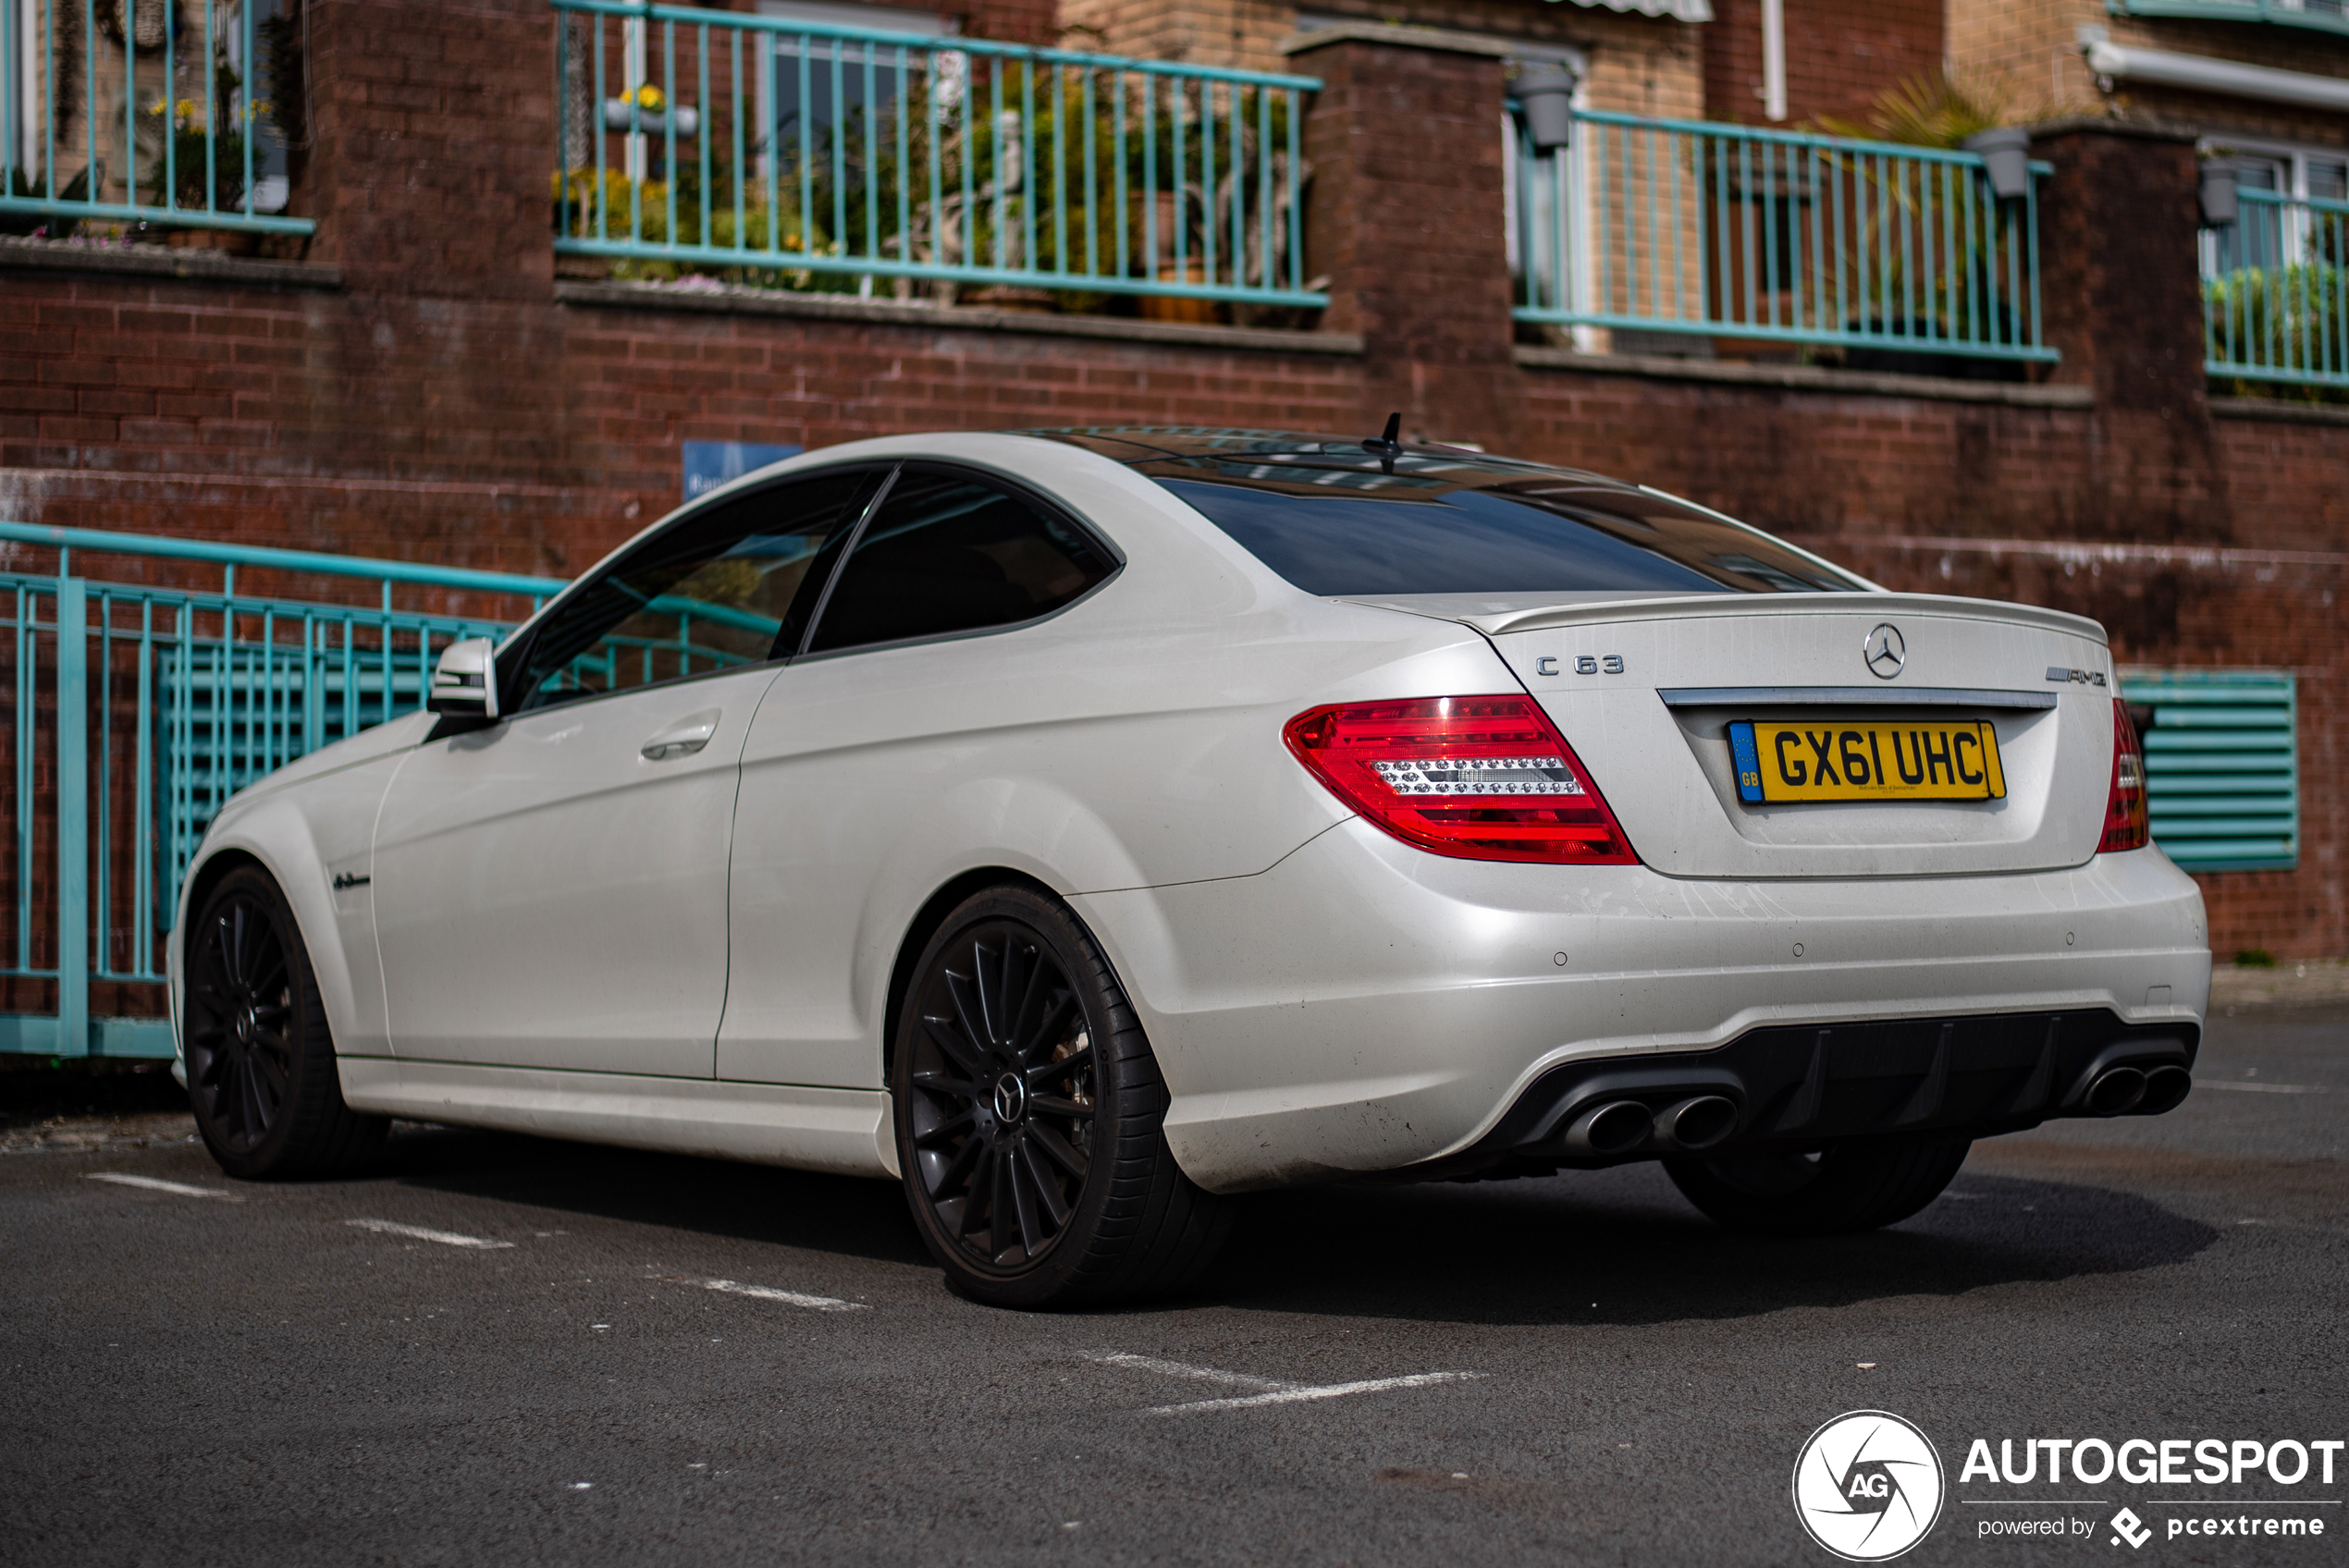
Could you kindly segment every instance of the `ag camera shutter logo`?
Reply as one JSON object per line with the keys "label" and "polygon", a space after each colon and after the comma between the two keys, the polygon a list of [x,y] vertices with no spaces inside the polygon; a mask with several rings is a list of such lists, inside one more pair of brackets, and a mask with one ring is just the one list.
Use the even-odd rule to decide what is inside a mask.
{"label": "ag camera shutter logo", "polygon": [[1906,1552],[1928,1533],[1939,1516],[1946,1498],[1946,1478],[1937,1451],[1916,1426],[1888,1412],[1863,1410],[1842,1415],[1814,1431],[1798,1456],[1792,1480],[1792,1498],[1798,1519],[1815,1543],[1841,1560],[1862,1562],[1884,1562]]}

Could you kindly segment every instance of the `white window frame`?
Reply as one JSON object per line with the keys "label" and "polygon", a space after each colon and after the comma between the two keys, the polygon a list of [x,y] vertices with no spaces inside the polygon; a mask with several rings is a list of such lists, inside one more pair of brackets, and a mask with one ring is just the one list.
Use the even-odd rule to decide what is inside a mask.
{"label": "white window frame", "polygon": [[[960,20],[938,13],[898,6],[853,3],[846,0],[757,0],[755,13],[763,18],[860,27],[947,38],[959,34]],[[791,51],[790,43],[779,43],[775,34],[763,32],[757,35],[756,88],[759,131],[756,146],[756,173],[763,180],[773,159],[768,138],[773,125],[774,61],[779,54]]]}
{"label": "white window frame", "polygon": [[[2301,201],[2312,199],[2309,176],[2311,163],[2331,164],[2343,168],[2345,180],[2349,180],[2349,148],[2314,146],[2268,139],[2231,136],[2206,136],[2196,143],[2201,155],[2244,161],[2257,160],[2281,166],[2287,178],[2278,193]],[[2284,214],[2283,247],[2287,255],[2296,255],[2306,250],[2310,229],[2305,210],[2287,209]],[[2208,281],[2218,277],[2220,238],[2216,231],[2205,228],[2198,237],[2198,263],[2201,278]],[[2317,198],[2338,201],[2343,197]]]}

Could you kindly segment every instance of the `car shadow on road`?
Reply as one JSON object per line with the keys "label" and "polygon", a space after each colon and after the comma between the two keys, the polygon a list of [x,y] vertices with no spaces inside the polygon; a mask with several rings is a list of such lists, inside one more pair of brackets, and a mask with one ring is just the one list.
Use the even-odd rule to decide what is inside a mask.
{"label": "car shadow on road", "polygon": [[408,1185],[558,1211],[777,1245],[927,1267],[930,1261],[912,1225],[902,1191],[894,1182],[791,1170],[773,1167],[454,1128],[401,1128],[391,1140],[375,1173]]}
{"label": "car shadow on road", "polygon": [[1622,1323],[1735,1319],[1797,1306],[1831,1306],[1900,1295],[1950,1295],[1987,1286],[2133,1272],[2183,1263],[2213,1243],[2220,1232],[2137,1195],[2087,1185],[1962,1173],[1948,1195],[1900,1226],[1859,1235],[1797,1239],[1743,1237],[1709,1223],[1679,1199],[1658,1167],[1649,1165],[1513,1182],[1393,1189],[1322,1189],[1268,1194],[1252,1201],[1231,1246],[1188,1303],[1317,1315],[1506,1324]]}
{"label": "car shadow on road", "polygon": [[[2134,1272],[2182,1263],[2213,1243],[2220,1232],[2140,1196],[2088,1184],[1962,1172],[1949,1192],[1918,1217],[1884,1231],[1819,1239],[1752,1239],[1719,1229],[1690,1209],[1654,1164],[1509,1182],[1322,1188],[1256,1195],[1243,1201],[1233,1242],[1204,1280],[1177,1299],[1121,1309],[1140,1315],[1212,1305],[1285,1313],[1480,1323],[1638,1323],[1749,1317],[1794,1306],[1831,1306],[1900,1295],[1950,1295],[1987,1286]],[[394,1137],[380,1173],[414,1186],[670,1230],[930,1268],[894,1183],[482,1132],[423,1128]]]}

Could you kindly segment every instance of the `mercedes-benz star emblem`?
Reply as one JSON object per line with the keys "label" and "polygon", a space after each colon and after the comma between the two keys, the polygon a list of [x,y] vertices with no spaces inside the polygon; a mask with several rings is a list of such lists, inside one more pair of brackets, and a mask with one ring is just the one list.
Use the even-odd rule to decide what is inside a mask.
{"label": "mercedes-benz star emblem", "polygon": [[1879,679],[1889,680],[1900,674],[1905,663],[1905,644],[1901,633],[1888,622],[1878,625],[1870,632],[1863,644],[1863,658],[1869,671]]}

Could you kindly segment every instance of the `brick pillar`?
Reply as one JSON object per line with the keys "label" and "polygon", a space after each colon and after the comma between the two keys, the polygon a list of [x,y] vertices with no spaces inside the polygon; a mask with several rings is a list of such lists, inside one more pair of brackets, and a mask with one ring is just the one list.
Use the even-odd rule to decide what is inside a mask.
{"label": "brick pillar", "polygon": [[2197,164],[2191,135],[2134,128],[2108,121],[2074,121],[2034,129],[2032,153],[2055,165],[2040,199],[2043,311],[2048,339],[2065,356],[2053,379],[2095,386],[2100,410],[2152,411],[2197,423],[2208,420],[2197,263]]}
{"label": "brick pillar", "polygon": [[1305,154],[1313,167],[1307,224],[1308,274],[1329,278],[1328,330],[1362,333],[1367,344],[1363,432],[1373,433],[1390,410],[1402,410],[1406,435],[1511,450],[1517,443],[1519,403],[1506,255],[1501,129],[1505,98],[1504,61],[1488,43],[1415,29],[1346,26],[1293,55],[1291,68],[1323,79],[1306,127]]}
{"label": "brick pillar", "polygon": [[553,11],[539,0],[309,0],[314,146],[304,169],[299,211],[319,221],[310,257],[339,266],[354,292],[543,300],[551,288],[550,208],[554,160]]}

